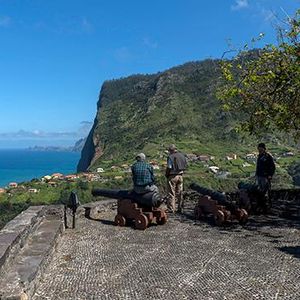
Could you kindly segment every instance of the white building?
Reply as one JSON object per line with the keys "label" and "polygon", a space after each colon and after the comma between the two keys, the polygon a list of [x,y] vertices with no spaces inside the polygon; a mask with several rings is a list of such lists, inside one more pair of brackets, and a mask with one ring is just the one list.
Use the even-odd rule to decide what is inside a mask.
{"label": "white building", "polygon": [[209,169],[211,171],[215,174],[217,174],[220,168],[216,166],[210,166]]}

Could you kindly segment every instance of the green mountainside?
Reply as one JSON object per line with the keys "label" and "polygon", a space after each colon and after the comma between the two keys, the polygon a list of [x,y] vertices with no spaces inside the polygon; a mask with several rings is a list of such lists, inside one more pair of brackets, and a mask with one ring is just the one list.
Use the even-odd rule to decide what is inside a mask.
{"label": "green mountainside", "polygon": [[[220,72],[218,60],[206,60],[201,62],[192,62],[152,75],[135,75],[125,78],[105,82],[102,87],[97,107],[97,114],[92,128],[83,149],[78,168],[79,172],[87,170],[94,171],[99,167],[103,168],[107,171],[113,166],[132,163],[137,152],[144,152],[150,160],[155,160],[161,167],[158,175],[163,175],[163,163],[166,158],[166,148],[171,143],[175,143],[182,152],[191,155],[206,155],[212,157],[207,163],[192,161],[187,175],[193,180],[199,180],[208,187],[229,189],[236,187],[237,181],[247,179],[255,173],[255,159],[249,162],[246,158],[247,154],[256,152],[257,138],[239,134],[234,129],[236,121],[241,119],[240,115],[225,113],[221,108],[221,102],[217,99],[216,94],[220,81]],[[277,183],[281,186],[292,186],[293,182],[292,177],[291,165],[300,160],[299,152],[286,137],[284,138],[278,133],[266,133],[262,140],[267,143],[269,149],[277,161]],[[209,170],[209,166],[217,166],[220,172],[230,173],[224,182]],[[284,152],[293,152],[293,157],[284,156]],[[232,160],[227,159],[235,153],[238,159]]]}
{"label": "green mountainside", "polygon": [[127,78],[105,82],[101,90],[98,105],[98,112],[92,129],[82,152],[82,156],[77,169],[82,171],[97,165],[104,159],[126,159],[138,151],[149,151],[152,145],[153,150],[163,143],[172,142],[176,143],[184,141],[193,144],[197,141],[199,145],[229,144],[238,142],[239,138],[233,130],[234,117],[220,110],[220,104],[215,95],[220,73],[217,61],[208,60],[201,62],[193,62],[153,75],[135,75]]}

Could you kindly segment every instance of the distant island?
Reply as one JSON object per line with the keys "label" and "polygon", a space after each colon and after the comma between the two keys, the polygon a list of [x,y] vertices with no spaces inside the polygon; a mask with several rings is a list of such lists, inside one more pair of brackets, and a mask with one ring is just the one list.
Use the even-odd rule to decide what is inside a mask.
{"label": "distant island", "polygon": [[86,140],[86,138],[83,138],[79,140],[72,146],[67,147],[59,146],[37,146],[29,147],[28,150],[32,151],[36,151],[55,152],[81,152]]}

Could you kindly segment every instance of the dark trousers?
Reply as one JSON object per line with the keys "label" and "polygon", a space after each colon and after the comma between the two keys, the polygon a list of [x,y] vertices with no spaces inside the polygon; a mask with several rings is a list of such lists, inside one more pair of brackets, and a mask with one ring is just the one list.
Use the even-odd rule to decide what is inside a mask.
{"label": "dark trousers", "polygon": [[271,181],[266,177],[261,176],[257,176],[257,182],[258,188],[261,194],[261,198],[259,202],[259,206],[265,210],[267,210],[267,206],[271,207],[271,193],[270,195],[271,187]]}

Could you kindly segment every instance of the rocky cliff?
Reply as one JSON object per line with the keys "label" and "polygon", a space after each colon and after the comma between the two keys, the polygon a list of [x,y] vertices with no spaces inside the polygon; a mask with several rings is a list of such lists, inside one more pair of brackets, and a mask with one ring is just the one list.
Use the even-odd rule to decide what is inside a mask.
{"label": "rocky cliff", "polygon": [[99,163],[99,159],[113,159],[130,157],[134,152],[144,150],[147,145],[158,143],[164,140],[174,141],[199,139],[203,143],[214,140],[231,140],[236,138],[232,130],[233,118],[220,110],[220,101],[216,99],[216,90],[220,75],[220,71],[217,61],[211,60],[206,61],[189,63],[152,75],[135,75],[125,78],[105,82],[102,87],[97,106],[97,114],[92,128],[84,146],[78,167],[78,171],[83,171],[94,167]]}

